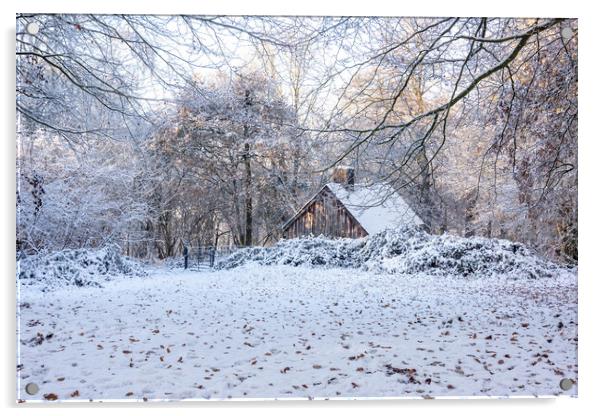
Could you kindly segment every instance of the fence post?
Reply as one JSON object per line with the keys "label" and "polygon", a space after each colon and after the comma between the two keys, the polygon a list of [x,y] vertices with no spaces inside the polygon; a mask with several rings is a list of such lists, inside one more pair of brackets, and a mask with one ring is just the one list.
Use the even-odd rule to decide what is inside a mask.
{"label": "fence post", "polygon": [[210,250],[210,267],[212,267],[214,266],[215,254],[215,247],[211,247]]}

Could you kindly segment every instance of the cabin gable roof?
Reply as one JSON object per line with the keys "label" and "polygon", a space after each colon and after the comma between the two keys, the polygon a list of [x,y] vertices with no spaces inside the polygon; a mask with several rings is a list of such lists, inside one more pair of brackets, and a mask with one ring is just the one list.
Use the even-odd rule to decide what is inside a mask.
{"label": "cabin gable roof", "polygon": [[369,234],[374,234],[389,228],[395,228],[401,225],[415,225],[419,226],[424,224],[402,197],[391,187],[383,184],[369,185],[355,185],[351,188],[337,183],[327,183],[291,217],[282,227],[284,231],[296,220],[307,211],[310,206],[319,199],[321,195],[327,194],[333,197],[360,226]]}

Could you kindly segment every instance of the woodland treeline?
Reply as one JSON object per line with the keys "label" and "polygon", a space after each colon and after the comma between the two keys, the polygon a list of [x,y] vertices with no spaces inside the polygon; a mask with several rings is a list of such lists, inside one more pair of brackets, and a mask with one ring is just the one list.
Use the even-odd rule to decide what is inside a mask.
{"label": "woodland treeline", "polygon": [[[24,253],[119,244],[127,255],[146,258],[164,258],[180,254],[183,245],[267,245],[281,238],[281,226],[329,177],[329,169],[340,164],[354,166],[357,182],[386,182],[393,186],[428,224],[432,232],[505,238],[523,242],[545,256],[562,262],[577,263],[577,23],[576,19],[270,17],[59,15],[25,14],[17,15],[17,251]],[[28,33],[27,26],[34,21],[40,29],[37,34]]]}

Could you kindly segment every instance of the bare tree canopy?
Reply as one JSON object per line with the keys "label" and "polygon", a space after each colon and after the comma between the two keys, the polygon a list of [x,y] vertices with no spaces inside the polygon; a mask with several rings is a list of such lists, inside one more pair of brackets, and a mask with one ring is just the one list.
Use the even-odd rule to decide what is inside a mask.
{"label": "bare tree canopy", "polygon": [[[328,170],[338,164],[352,165],[363,182],[387,182],[413,205],[432,231],[506,238],[521,241],[553,258],[569,262],[577,261],[577,20],[571,19],[347,17],[278,17],[23,14],[17,15],[18,213],[18,247],[27,250],[118,242],[134,256],[173,256],[186,240],[207,244],[266,244],[279,239],[279,226],[328,179]],[[33,34],[26,31],[29,23],[36,23],[40,30]]]}

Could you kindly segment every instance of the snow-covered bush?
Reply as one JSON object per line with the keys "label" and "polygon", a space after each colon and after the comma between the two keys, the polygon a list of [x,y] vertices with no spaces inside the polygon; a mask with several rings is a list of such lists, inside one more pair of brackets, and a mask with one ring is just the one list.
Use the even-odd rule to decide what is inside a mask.
{"label": "snow-covered bush", "polygon": [[18,259],[17,278],[22,285],[33,285],[40,286],[43,291],[65,286],[89,286],[102,287],[102,283],[120,277],[142,276],[146,273],[143,267],[134,261],[120,254],[120,248],[115,245],[109,245],[103,248],[95,250],[83,249],[65,250],[43,254],[26,256]]}
{"label": "snow-covered bush", "polygon": [[435,236],[429,235],[421,231],[413,232],[404,229],[404,232],[389,231],[375,237],[376,242],[369,243],[365,247],[374,246],[378,248],[367,255],[364,269],[394,273],[418,273],[423,272],[433,275],[472,276],[476,277],[498,275],[519,278],[528,278],[551,277],[561,267],[540,258],[521,244],[503,240],[478,237],[464,238],[446,234]]}
{"label": "snow-covered bush", "polygon": [[224,259],[220,260],[216,264],[217,269],[228,269],[240,266],[249,262],[254,262],[265,265],[271,265],[275,264],[282,265],[302,266],[357,267],[355,253],[365,244],[365,240],[356,240],[346,239],[334,240],[319,236],[279,241],[274,247],[252,247],[239,250]]}
{"label": "snow-covered bush", "polygon": [[431,235],[417,228],[405,227],[394,230],[389,230],[361,239],[342,239],[334,240],[321,237],[312,238],[308,237],[281,241],[273,247],[263,248],[256,247],[241,250],[217,263],[217,268],[233,268],[251,262],[264,265],[279,264],[287,264],[295,266],[357,268],[381,273],[404,274],[422,273],[439,276],[476,277],[505,276],[511,278],[535,278],[548,277],[567,269],[540,258],[523,245],[505,240],[476,237],[466,238],[449,235]]}

